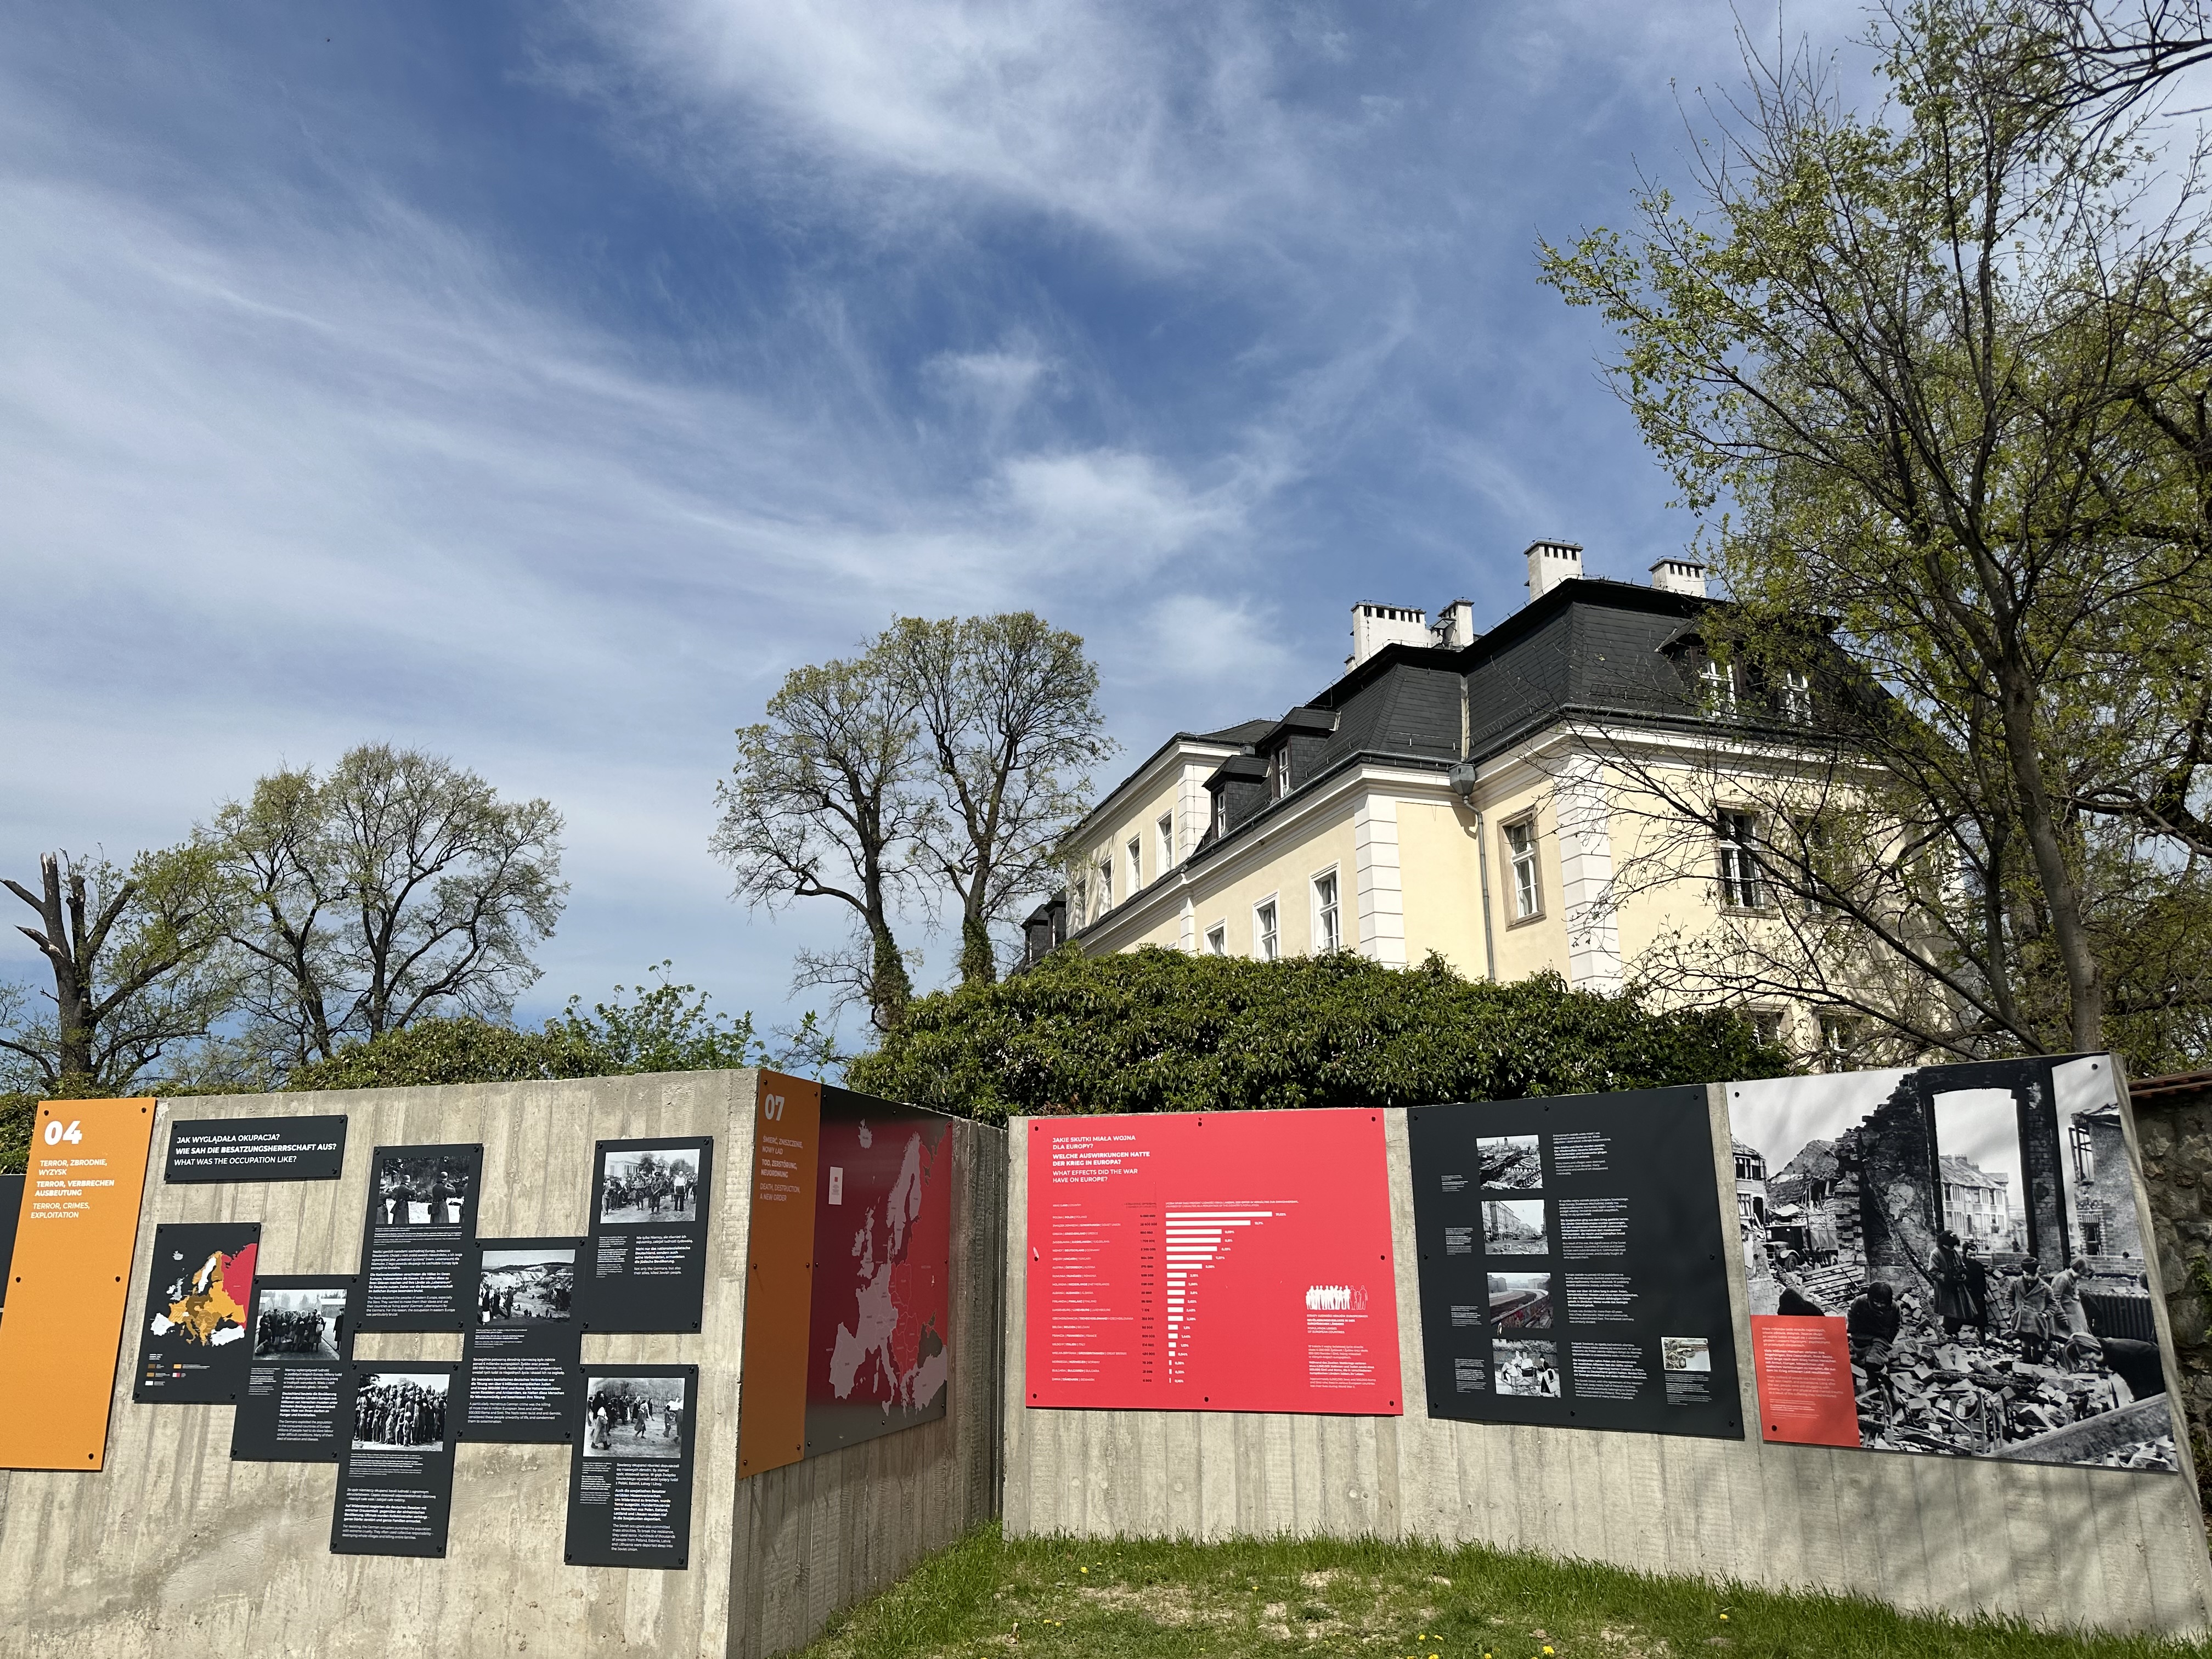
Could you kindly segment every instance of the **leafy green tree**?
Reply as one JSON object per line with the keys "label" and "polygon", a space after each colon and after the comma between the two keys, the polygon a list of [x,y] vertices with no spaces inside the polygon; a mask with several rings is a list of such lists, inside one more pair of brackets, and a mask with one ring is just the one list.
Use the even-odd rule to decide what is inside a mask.
{"label": "leafy green tree", "polygon": [[1092,958],[1069,946],[1003,983],[970,985],[918,1000],[878,1050],[848,1062],[845,1081],[854,1088],[994,1122],[1018,1114],[1385,1106],[1621,1090],[1784,1073],[1789,1062],[1735,1015],[1707,1008],[1659,1012],[1634,1000],[1571,991],[1555,974],[1509,984],[1466,981],[1436,955],[1413,970],[1389,969],[1350,952],[1267,963],[1152,949]]}
{"label": "leafy green tree", "polygon": [[[1621,337],[1613,381],[1704,526],[1713,559],[1741,606],[1739,643],[1752,660],[1784,657],[1808,617],[1822,617],[1892,701],[1850,734],[1893,823],[1872,898],[1813,883],[1812,900],[1904,907],[1878,944],[1913,986],[1886,1005],[1899,1032],[2036,1050],[2106,1047],[2115,1019],[2167,1002],[2199,1017],[2212,985],[2192,970],[2180,988],[2144,963],[2115,980],[2142,910],[2179,899],[2202,913],[2201,845],[2172,803],[2202,805],[2207,704],[2201,641],[2212,611],[2212,350],[2196,205],[2187,180],[2172,213],[2147,212],[2137,129],[2077,114],[2061,62],[2019,8],[1974,0],[1929,0],[1883,13],[1875,30],[1893,100],[1876,118],[1846,112],[1817,59],[1746,60],[1749,84],[1706,152],[1689,210],[1656,187],[1641,198],[1632,234],[1599,232],[1544,253],[1544,275],[1572,303],[1598,307]],[[1817,871],[1818,849],[1783,848],[1773,861]]]}
{"label": "leafy green tree", "polygon": [[752,1016],[710,1012],[708,995],[669,978],[670,963],[656,969],[656,982],[635,988],[616,987],[614,997],[586,1011],[574,997],[562,1015],[534,1030],[469,1018],[420,1019],[364,1041],[341,1044],[332,1057],[295,1068],[282,1086],[301,1091],[532,1080],[737,1068],[803,1060],[817,1028],[811,1014],[784,1050],[773,1052],[756,1037]]}
{"label": "leafy green tree", "polygon": [[236,889],[205,847],[193,844],[140,854],[126,871],[106,860],[56,853],[42,856],[37,890],[9,879],[0,884],[33,911],[36,922],[18,927],[43,957],[53,988],[38,995],[24,986],[0,986],[0,1055],[18,1081],[47,1096],[120,1093],[173,1050],[202,1038],[231,1006],[237,986],[216,951],[238,908]]}
{"label": "leafy green tree", "polygon": [[374,743],[349,750],[325,777],[309,769],[285,769],[260,780],[247,799],[225,805],[204,837],[252,905],[229,934],[254,1035],[280,1067],[333,1056],[343,1040],[374,1037],[435,1013],[497,1019],[538,976],[531,950],[552,933],[568,890],[560,878],[562,817],[546,800],[503,801],[483,779],[440,757]]}
{"label": "leafy green tree", "polygon": [[960,917],[959,975],[962,983],[989,982],[998,975],[990,929],[1006,921],[1048,876],[1054,847],[1087,807],[1090,770],[1115,750],[1096,701],[1099,677],[1079,636],[1024,611],[963,618],[900,618],[873,649],[910,690],[927,759],[922,769],[938,799],[918,835],[921,859],[948,886]]}

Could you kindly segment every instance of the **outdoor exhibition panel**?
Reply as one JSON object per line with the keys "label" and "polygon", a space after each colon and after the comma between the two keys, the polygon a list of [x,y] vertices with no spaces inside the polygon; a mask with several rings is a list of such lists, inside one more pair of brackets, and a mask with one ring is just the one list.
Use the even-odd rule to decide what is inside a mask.
{"label": "outdoor exhibition panel", "polygon": [[[21,1456],[0,1480],[0,1656],[325,1655],[787,1651],[994,1509],[997,1284],[1003,1227],[1003,1132],[841,1095],[819,1175],[799,1201],[839,1229],[837,1272],[817,1274],[827,1395],[842,1419],[797,1462],[739,1472],[753,1210],[763,1103],[817,1086],[753,1071],[70,1107],[99,1176],[132,1200],[101,1265],[108,1322],[78,1313],[62,1345],[94,1378],[82,1416],[96,1451],[64,1474]],[[52,1291],[18,1284],[0,1327],[21,1346]],[[0,1369],[0,1418],[31,1421],[56,1402],[26,1409]],[[34,1279],[46,1257],[35,1235],[16,1266]],[[800,1267],[824,1255],[809,1229]]]}
{"label": "outdoor exhibition panel", "polygon": [[[1721,1085],[1640,1099],[1646,1115],[1682,1117],[1674,1142],[1617,1156],[1637,1139],[1636,1096],[1455,1105],[1383,1112],[1401,1395],[1399,1411],[1167,1409],[1030,1402],[1033,1325],[1054,1294],[1034,1240],[1040,1158],[1018,1155],[1047,1120],[1015,1120],[1008,1208],[1005,1523],[1009,1534],[1224,1538],[1287,1533],[1469,1541],[1721,1581],[1864,1595],[1914,1609],[2015,1616],[2045,1625],[2197,1633],[2212,1627],[2212,1577],[2188,1459],[2163,1434],[2162,1401],[2175,1376],[2155,1265],[2142,1256],[2148,1212],[2124,1093],[2104,1055],[2006,1071],[1979,1068]],[[1595,1355],[1601,1426],[1574,1418],[1573,1356],[1554,1357],[1556,1395],[1516,1349],[1514,1389],[1495,1394],[1497,1342],[1574,1344],[1583,1335],[1623,1350]],[[1477,1327],[1537,1305],[1525,1284],[1490,1285],[1491,1261],[1540,1253],[1553,1284],[1550,1334]],[[1972,1214],[1986,1277],[1978,1326],[1958,1308],[1965,1279],[1942,1236]],[[1734,1091],[1799,1090],[1776,1112],[1750,1095],[1730,1128]],[[1567,1299],[1566,1276],[1595,1268],[1616,1277]],[[1836,1390],[1856,1432],[1836,1444]],[[1669,1381],[1686,1348],[1707,1370]],[[1121,1119],[1141,1149],[1151,1119]],[[1827,1440],[1792,1425],[1826,1415]],[[1601,1170],[1592,1134],[1612,1139]]]}

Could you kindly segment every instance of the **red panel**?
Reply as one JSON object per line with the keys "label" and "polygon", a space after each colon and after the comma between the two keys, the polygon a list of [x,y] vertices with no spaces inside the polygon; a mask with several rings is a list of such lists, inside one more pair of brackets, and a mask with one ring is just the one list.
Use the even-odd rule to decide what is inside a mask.
{"label": "red panel", "polygon": [[1028,1133],[1026,1402],[1033,1407],[1398,1414],[1402,1413],[1387,1166],[1381,1113],[1355,1109],[1084,1117],[1032,1121]]}
{"label": "red panel", "polygon": [[1754,1315],[1751,1322],[1762,1436],[1768,1442],[1857,1448],[1861,1442],[1845,1320],[1837,1317]]}

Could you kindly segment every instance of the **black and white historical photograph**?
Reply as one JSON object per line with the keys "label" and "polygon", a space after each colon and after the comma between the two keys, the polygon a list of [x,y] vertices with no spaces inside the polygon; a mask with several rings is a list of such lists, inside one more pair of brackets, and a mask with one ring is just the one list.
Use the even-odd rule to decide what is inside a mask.
{"label": "black and white historical photograph", "polygon": [[1549,1340],[1499,1340],[1492,1345],[1492,1370],[1496,1395],[1510,1397],[1558,1398],[1561,1391],[1555,1344]]}
{"label": "black and white historical photograph", "polygon": [[653,1150],[613,1152],[606,1155],[598,1218],[603,1224],[647,1223],[696,1220],[698,1214],[698,1187],[702,1158],[700,1148],[673,1147]]}
{"label": "black and white historical photograph", "polygon": [[1543,1186],[1539,1135],[1523,1134],[1482,1138],[1476,1142],[1481,1170],[1481,1185],[1485,1190],[1532,1191]]}
{"label": "black and white historical photograph", "polygon": [[439,1451],[445,1446],[450,1374],[443,1372],[377,1371],[362,1374],[356,1393],[352,1446],[355,1450]]}
{"label": "black and white historical photograph", "polygon": [[577,1251],[573,1245],[550,1247],[504,1248],[488,1246],[482,1251],[477,1299],[477,1322],[486,1325],[525,1321],[566,1321],[573,1318]]}
{"label": "black and white historical photograph", "polygon": [[2179,1468],[2134,1187],[2110,1057],[2095,1055],[1783,1079],[1729,1085],[1737,1205],[1753,1314],[1839,1320],[1847,1334],[1862,1445],[1867,1449],[2140,1469]]}
{"label": "black and white historical photograph", "polygon": [[263,1288],[258,1297],[252,1338],[252,1357],[258,1362],[309,1358],[335,1361],[344,1358],[346,1338],[344,1323],[349,1291],[343,1283],[288,1288]]}
{"label": "black and white historical photograph", "polygon": [[1712,1368],[1711,1340],[1705,1337],[1663,1336],[1660,1339],[1662,1368],[1667,1371],[1682,1373],[1709,1373]]}
{"label": "black and white historical photograph", "polygon": [[372,1214],[376,1224],[387,1227],[419,1226],[455,1226],[462,1224],[476,1169],[473,1158],[387,1150],[378,1158]]}
{"label": "black and white historical photograph", "polygon": [[681,1376],[605,1375],[592,1374],[586,1382],[585,1458],[675,1460],[682,1455],[684,1416],[686,1409],[686,1380]]}
{"label": "black and white historical photograph", "polygon": [[1546,1204],[1544,1200],[1484,1200],[1484,1249],[1487,1255],[1544,1255],[1549,1251],[1546,1219]]}
{"label": "black and white historical photograph", "polygon": [[1554,1320],[1553,1275],[1548,1273],[1493,1272],[1487,1273],[1490,1327],[1499,1331],[1551,1329]]}

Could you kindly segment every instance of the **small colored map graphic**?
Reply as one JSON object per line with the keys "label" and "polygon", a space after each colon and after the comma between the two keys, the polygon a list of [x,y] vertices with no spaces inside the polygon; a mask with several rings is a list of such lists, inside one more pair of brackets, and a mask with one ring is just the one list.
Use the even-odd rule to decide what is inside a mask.
{"label": "small colored map graphic", "polygon": [[191,1344],[212,1348],[242,1340],[246,1331],[258,1246],[251,1243],[235,1253],[211,1252],[194,1268],[181,1254],[172,1253],[179,1269],[163,1292],[166,1310],[155,1312],[150,1321],[151,1334],[158,1338],[175,1334]]}

